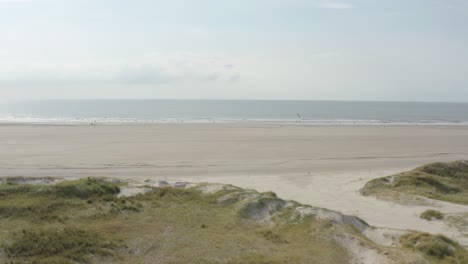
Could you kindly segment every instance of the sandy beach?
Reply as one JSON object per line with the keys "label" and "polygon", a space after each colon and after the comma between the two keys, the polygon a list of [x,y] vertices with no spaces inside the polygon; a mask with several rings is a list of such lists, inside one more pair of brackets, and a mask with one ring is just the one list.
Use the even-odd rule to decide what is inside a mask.
{"label": "sandy beach", "polygon": [[228,183],[261,191],[274,191],[281,197],[358,216],[374,226],[401,229],[410,229],[445,234],[467,245],[468,239],[460,231],[450,228],[443,222],[429,222],[418,218],[419,214],[427,208],[436,208],[444,213],[468,213],[468,206],[429,201],[427,205],[402,205],[361,196],[358,191],[368,180],[406,170],[429,162],[468,159],[468,127],[464,126],[397,125],[389,126],[307,126],[251,123],[253,124],[169,124],[135,125],[34,125],[0,124],[0,176],[54,176],[70,178],[94,176],[104,176],[141,181],[148,179],[155,180]]}

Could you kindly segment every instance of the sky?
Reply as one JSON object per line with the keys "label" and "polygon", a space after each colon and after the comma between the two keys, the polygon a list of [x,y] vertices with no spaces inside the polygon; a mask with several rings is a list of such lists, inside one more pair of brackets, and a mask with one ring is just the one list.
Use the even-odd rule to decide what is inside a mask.
{"label": "sky", "polygon": [[0,0],[0,101],[32,99],[244,99],[422,101],[468,102],[468,0],[212,0]]}

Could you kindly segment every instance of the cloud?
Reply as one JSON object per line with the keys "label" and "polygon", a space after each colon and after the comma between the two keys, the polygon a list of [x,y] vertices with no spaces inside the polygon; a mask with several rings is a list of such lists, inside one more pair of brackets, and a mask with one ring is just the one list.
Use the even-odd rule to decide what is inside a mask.
{"label": "cloud", "polygon": [[349,3],[337,2],[326,2],[318,4],[318,7],[326,9],[351,9],[355,7],[355,6]]}
{"label": "cloud", "polygon": [[[178,52],[174,53],[156,53],[148,54],[144,56],[127,60],[124,67],[118,72],[117,77],[121,82],[145,84],[181,81],[229,81],[234,76],[239,74],[233,70],[234,66],[228,58],[220,56],[215,56],[186,52]],[[225,66],[230,64],[230,68]]]}
{"label": "cloud", "polygon": [[78,61],[62,63],[55,63],[45,62],[8,64],[0,65],[0,85],[54,85],[77,84],[126,84],[145,85],[180,82],[234,82],[240,80],[240,75],[235,69],[235,65],[232,60],[226,57],[192,53],[188,52],[176,52],[174,53],[153,53],[140,56],[110,61]]}

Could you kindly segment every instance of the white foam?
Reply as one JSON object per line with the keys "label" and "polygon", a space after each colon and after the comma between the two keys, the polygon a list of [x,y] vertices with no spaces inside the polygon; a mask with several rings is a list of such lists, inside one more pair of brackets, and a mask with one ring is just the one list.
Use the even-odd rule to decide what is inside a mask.
{"label": "white foam", "polygon": [[87,124],[91,125],[112,124],[185,124],[183,123],[194,124],[223,123],[256,123],[275,124],[298,125],[463,125],[468,125],[467,122],[432,120],[404,121],[382,120],[363,120],[341,119],[254,119],[243,119],[221,118],[173,118],[149,119],[125,118],[106,118],[102,117],[90,118],[45,118],[26,116],[14,117],[16,116],[0,116],[0,123],[7,124]]}

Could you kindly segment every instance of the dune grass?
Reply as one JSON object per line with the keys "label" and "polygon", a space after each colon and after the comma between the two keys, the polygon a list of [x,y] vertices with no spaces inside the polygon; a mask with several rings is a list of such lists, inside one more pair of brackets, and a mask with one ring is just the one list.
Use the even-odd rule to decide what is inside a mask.
{"label": "dune grass", "polygon": [[444,218],[444,216],[441,212],[436,210],[429,209],[420,214],[420,218],[431,221],[431,220],[436,219],[436,220],[440,220]]}
{"label": "dune grass", "polygon": [[410,171],[391,176],[372,180],[367,183],[361,191],[363,195],[391,196],[397,193],[403,193],[422,196],[434,199],[461,204],[468,205],[468,161],[457,161],[450,163],[434,163],[423,166]]}
{"label": "dune grass", "polygon": [[30,230],[24,229],[18,234],[13,234],[13,241],[3,247],[8,257],[23,260],[30,261],[34,263],[84,263],[89,262],[88,255],[95,255],[108,256],[112,255],[112,249],[116,247],[115,243],[107,242],[98,236],[97,234],[74,228],[66,228],[62,229],[52,228],[47,229],[32,229]]}
{"label": "dune grass", "polygon": [[404,235],[400,238],[400,243],[405,247],[424,253],[433,263],[468,263],[468,254],[466,250],[462,248],[459,244],[441,235],[432,235],[425,233],[412,233]]}
{"label": "dune grass", "polygon": [[[195,189],[155,188],[151,192],[131,197],[115,197],[122,186],[98,179],[84,179],[76,181],[68,181],[53,185],[34,185],[10,183],[0,184],[0,263],[205,263],[292,263],[346,263],[347,253],[333,238],[333,231],[323,227],[321,222],[310,219],[300,224],[284,221],[282,225],[266,226],[244,216],[239,210],[239,200],[226,204],[219,203],[219,198],[234,191],[222,191],[209,195]],[[271,193],[264,196],[274,198]]]}
{"label": "dune grass", "polygon": [[[349,224],[335,224],[328,220],[318,220],[313,217],[299,217],[292,206],[303,206],[297,203],[281,200],[272,193],[261,193],[232,187],[208,194],[196,188],[178,189],[170,187],[154,188],[149,192],[130,197],[117,197],[117,193],[126,186],[99,179],[87,179],[68,181],[53,185],[36,185],[12,183],[0,183],[0,263],[52,264],[57,263],[212,263],[348,263],[351,253],[336,240],[346,234],[359,240],[361,246],[372,248],[378,247]],[[455,254],[443,253],[445,258],[451,257],[457,260],[463,255],[456,245]],[[399,250],[380,249],[393,258],[401,257]],[[426,254],[425,249],[417,248],[413,250]],[[438,259],[429,254],[428,258]]]}

